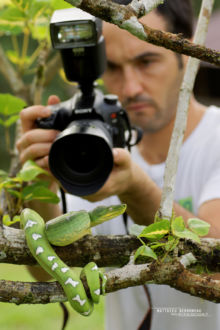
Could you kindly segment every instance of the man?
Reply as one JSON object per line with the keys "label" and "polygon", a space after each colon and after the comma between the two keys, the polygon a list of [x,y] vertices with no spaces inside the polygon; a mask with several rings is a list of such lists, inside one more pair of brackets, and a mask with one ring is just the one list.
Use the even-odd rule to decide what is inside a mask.
{"label": "man", "polygon": [[[132,123],[142,127],[144,134],[138,147],[133,148],[131,155],[124,149],[114,149],[114,168],[106,183],[98,192],[93,195],[85,197],[88,201],[72,196],[66,196],[71,209],[93,208],[95,203],[103,199],[102,204],[115,203],[119,199],[128,205],[128,215],[137,223],[147,225],[152,222],[160,202],[164,168],[175,117],[178,99],[178,93],[184,73],[187,58],[165,49],[144,42],[139,40],[127,32],[105,22],[103,32],[105,38],[108,62],[108,67],[103,77],[105,85],[110,93],[117,94],[128,114]],[[220,114],[215,106],[208,108],[198,103],[192,95],[190,102],[188,123],[181,152],[177,176],[174,209],[176,215],[182,215],[185,221],[191,216],[196,216],[209,222],[211,226],[209,236],[220,238],[220,223],[217,218],[220,211],[220,157],[219,153],[220,131]],[[152,330],[180,329],[218,329],[219,325],[217,305],[179,292],[168,287],[151,285],[150,290],[152,296],[154,311],[152,326]],[[22,111],[21,115],[23,134],[17,144],[22,162],[28,159],[33,159],[43,167],[48,168],[48,154],[52,143],[58,132],[52,130],[48,131],[36,128],[35,121],[37,117],[47,117],[50,113],[50,109],[42,106],[34,106]],[[142,287],[131,288],[107,295],[107,328],[112,330],[137,329],[147,310],[147,301]],[[140,20],[151,27],[176,33],[183,33],[187,38],[191,38],[192,31],[191,10],[189,1],[173,0],[168,1]],[[125,233],[124,223],[119,219],[114,219],[96,228],[96,233],[107,234],[121,234]],[[59,214],[59,209],[54,207],[41,210],[38,204],[33,206],[46,218],[51,218]],[[51,96],[48,104],[53,104],[60,101],[56,96]],[[51,185],[51,189],[57,189],[55,181]],[[183,312],[184,308],[192,311],[187,314]],[[168,307],[176,307],[174,314]],[[165,307],[161,313],[160,307]],[[187,209],[182,206],[187,205]]]}

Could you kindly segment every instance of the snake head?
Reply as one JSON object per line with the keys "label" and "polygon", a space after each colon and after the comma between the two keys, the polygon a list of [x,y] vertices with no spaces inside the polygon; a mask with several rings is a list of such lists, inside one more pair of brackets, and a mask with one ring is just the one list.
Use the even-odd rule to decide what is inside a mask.
{"label": "snake head", "polygon": [[91,225],[91,227],[95,226],[109,220],[114,218],[124,213],[126,209],[127,205],[125,204],[117,204],[119,205],[103,206],[99,206],[97,207],[93,210],[89,212],[88,212],[90,217]]}

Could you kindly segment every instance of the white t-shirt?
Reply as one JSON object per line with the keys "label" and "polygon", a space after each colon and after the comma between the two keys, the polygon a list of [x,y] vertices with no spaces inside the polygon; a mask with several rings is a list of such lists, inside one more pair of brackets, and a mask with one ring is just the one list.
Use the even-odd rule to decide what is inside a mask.
{"label": "white t-shirt", "polygon": [[[183,206],[195,214],[197,214],[200,205],[206,201],[218,198],[220,198],[220,109],[211,105],[207,110],[199,124],[183,145],[181,150],[176,180],[175,195],[175,200]],[[151,294],[153,305],[153,317],[151,330],[204,330],[211,329],[215,330],[220,329],[220,305],[215,304],[180,292],[168,286],[150,284],[148,287]],[[147,311],[148,307],[146,296],[143,288],[139,286],[118,291],[107,295],[106,300],[106,330],[133,330],[137,329]],[[131,153],[132,157],[148,174],[160,188],[163,184],[163,176],[165,163],[154,165],[147,164],[140,154],[138,148],[134,147]],[[119,203],[117,196],[113,196],[97,203],[91,203],[78,197],[67,195],[67,201],[68,211],[84,209],[90,210],[99,205],[107,205]],[[125,234],[124,224],[121,216],[110,221],[104,223],[94,228],[93,234],[109,234],[114,235],[121,234]],[[132,220],[129,218],[128,226],[132,224]]]}

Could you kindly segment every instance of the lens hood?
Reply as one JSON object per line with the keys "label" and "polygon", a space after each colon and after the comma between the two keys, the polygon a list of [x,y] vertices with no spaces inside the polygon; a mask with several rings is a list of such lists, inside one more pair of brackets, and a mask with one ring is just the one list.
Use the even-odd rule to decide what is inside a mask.
{"label": "lens hood", "polygon": [[86,196],[96,192],[103,186],[113,168],[113,156],[112,152],[113,144],[112,138],[107,128],[106,124],[99,120],[87,120],[76,120],[70,123],[68,127],[58,135],[51,148],[49,155],[49,166],[52,173],[60,182],[65,190],[71,194],[79,196]]}

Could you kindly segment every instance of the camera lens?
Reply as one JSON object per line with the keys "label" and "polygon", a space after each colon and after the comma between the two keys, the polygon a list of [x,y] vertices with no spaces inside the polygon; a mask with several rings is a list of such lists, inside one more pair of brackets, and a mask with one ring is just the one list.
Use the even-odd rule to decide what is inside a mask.
{"label": "camera lens", "polygon": [[49,156],[49,160],[50,168],[55,177],[61,182],[63,186],[69,193],[80,196],[85,196],[93,193],[100,189],[107,179],[113,167],[112,140],[110,135],[104,123],[98,121],[82,120],[72,122],[68,128],[61,133],[53,144]]}
{"label": "camera lens", "polygon": [[65,151],[63,156],[64,160],[69,168],[76,172],[81,174],[85,174],[94,171],[99,164],[103,155],[100,149],[100,142],[96,137],[92,136],[86,136],[74,135],[65,142],[65,149],[70,150],[72,149],[70,145],[75,145],[74,152],[70,153]]}

